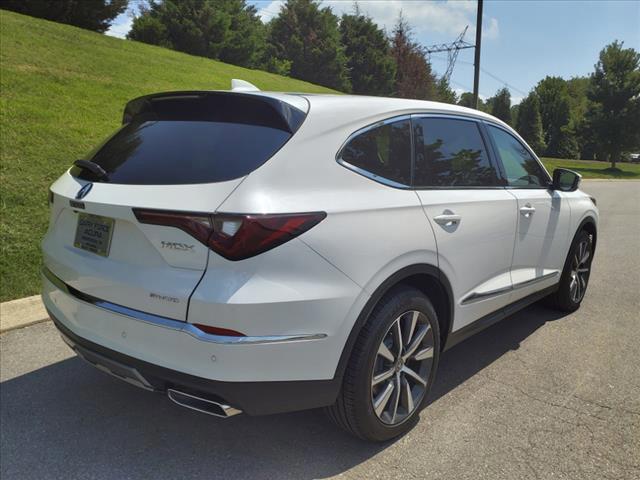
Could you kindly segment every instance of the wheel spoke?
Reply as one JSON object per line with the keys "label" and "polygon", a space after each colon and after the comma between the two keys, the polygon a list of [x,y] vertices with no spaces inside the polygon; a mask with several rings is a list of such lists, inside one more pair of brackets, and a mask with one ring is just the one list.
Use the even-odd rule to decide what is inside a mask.
{"label": "wheel spoke", "polygon": [[401,370],[406,375],[410,377],[415,381],[419,383],[424,386],[426,386],[426,381],[417,373],[405,365],[404,365]]}
{"label": "wheel spoke", "polygon": [[585,247],[585,250],[582,256],[581,257],[580,263],[583,264],[585,264],[588,260],[590,256],[590,251],[589,249]]}
{"label": "wheel spoke", "polygon": [[385,344],[383,340],[380,346],[377,353],[388,361],[393,362],[395,361],[395,357],[393,354]]}
{"label": "wheel spoke", "polygon": [[418,361],[422,361],[433,357],[433,355],[434,351],[432,346],[429,346],[417,352],[413,357],[414,360]]}
{"label": "wheel spoke", "polygon": [[418,319],[419,315],[419,311],[413,311],[410,319],[409,320],[409,327],[406,331],[405,334],[406,333],[404,340],[404,346],[409,345],[412,339]]}
{"label": "wheel spoke", "polygon": [[394,368],[392,368],[388,370],[373,377],[372,384],[372,386],[375,386],[384,381],[392,377],[393,376],[395,371]]}
{"label": "wheel spoke", "polygon": [[373,402],[374,409],[377,415],[381,417],[382,413],[387,405],[392,394],[395,388],[394,382],[390,381],[385,388]]}
{"label": "wheel spoke", "polygon": [[395,423],[395,419],[397,414],[398,407],[401,394],[401,387],[400,376],[401,375],[397,374],[394,381],[395,383],[395,392],[393,402],[393,407],[390,415],[391,419],[391,423]]}
{"label": "wheel spoke", "polygon": [[402,355],[403,343],[403,339],[401,327],[400,322],[400,318],[398,318],[392,327],[392,330],[394,338],[394,342],[396,343],[397,355],[398,356]]}
{"label": "wheel spoke", "polygon": [[403,356],[403,360],[405,360],[413,355],[420,345],[430,328],[430,324],[427,324],[419,330],[416,334],[410,345],[405,349],[405,353]]}
{"label": "wheel spoke", "polygon": [[574,299],[575,299],[575,294],[577,287],[577,281],[575,277],[571,280],[569,287],[571,298]]}
{"label": "wheel spoke", "polygon": [[402,390],[403,396],[403,405],[409,415],[413,411],[414,407],[413,397],[409,383],[404,377],[403,379],[403,386]]}
{"label": "wheel spoke", "polygon": [[579,273],[584,273],[589,272],[589,268],[588,267],[584,267],[582,268],[578,268],[577,271]]}

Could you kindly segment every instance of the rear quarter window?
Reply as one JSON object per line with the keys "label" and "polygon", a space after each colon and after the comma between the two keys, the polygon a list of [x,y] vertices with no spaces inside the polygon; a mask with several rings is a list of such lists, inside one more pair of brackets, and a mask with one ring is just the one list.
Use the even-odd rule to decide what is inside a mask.
{"label": "rear quarter window", "polygon": [[411,185],[411,153],[410,132],[411,126],[410,121],[406,119],[387,123],[367,129],[354,135],[344,146],[339,155],[340,160],[363,171],[378,180],[387,180],[404,185]]}

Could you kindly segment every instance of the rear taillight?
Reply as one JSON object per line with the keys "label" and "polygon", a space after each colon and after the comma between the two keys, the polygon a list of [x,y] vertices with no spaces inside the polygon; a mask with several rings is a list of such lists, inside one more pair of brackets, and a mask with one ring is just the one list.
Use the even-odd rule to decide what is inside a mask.
{"label": "rear taillight", "polygon": [[242,260],[259,254],[274,248],[298,236],[316,225],[326,217],[326,212],[321,212],[286,214],[214,214],[138,209],[133,208],[134,214],[140,223],[168,226],[178,228],[186,232],[217,253],[230,260]]}

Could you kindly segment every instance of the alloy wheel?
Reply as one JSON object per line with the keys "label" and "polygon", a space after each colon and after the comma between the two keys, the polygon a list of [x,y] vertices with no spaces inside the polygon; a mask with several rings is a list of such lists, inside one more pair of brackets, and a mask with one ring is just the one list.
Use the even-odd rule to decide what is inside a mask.
{"label": "alloy wheel", "polygon": [[427,318],[422,312],[412,310],[404,313],[395,319],[385,334],[378,348],[371,379],[371,401],[376,415],[384,424],[397,425],[408,419],[421,403],[426,391],[434,354],[434,338],[433,331]]}
{"label": "alloy wheel", "polygon": [[588,281],[590,268],[591,246],[591,241],[589,237],[587,237],[579,243],[571,261],[571,268],[569,290],[571,300],[575,303],[579,303],[585,294]]}

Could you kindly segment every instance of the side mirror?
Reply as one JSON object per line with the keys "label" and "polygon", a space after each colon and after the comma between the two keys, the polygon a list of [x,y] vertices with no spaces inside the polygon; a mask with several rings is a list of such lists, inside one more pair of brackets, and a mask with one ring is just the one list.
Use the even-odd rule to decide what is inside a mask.
{"label": "side mirror", "polygon": [[564,192],[572,192],[578,189],[579,184],[581,180],[581,175],[571,170],[566,169],[562,168],[558,168],[553,171],[553,180],[551,185],[552,189]]}

